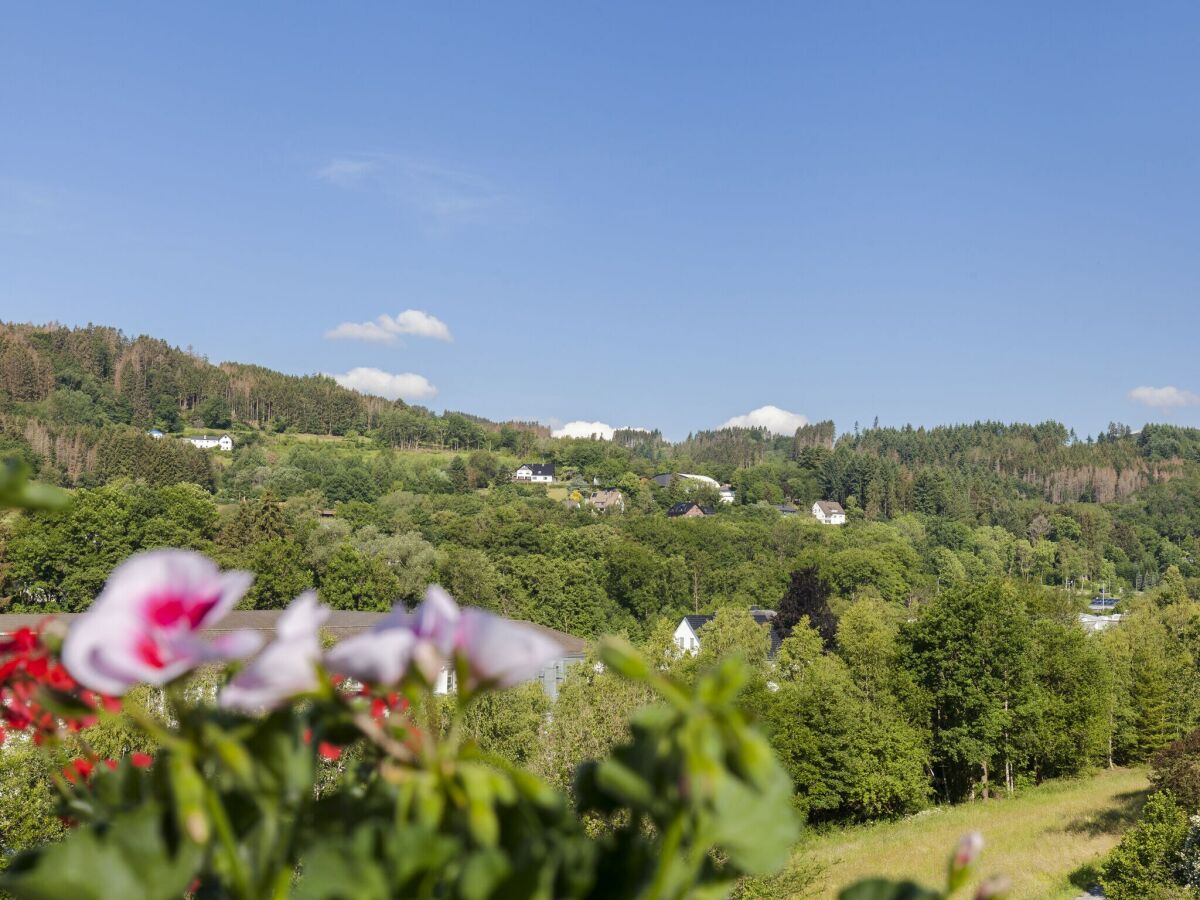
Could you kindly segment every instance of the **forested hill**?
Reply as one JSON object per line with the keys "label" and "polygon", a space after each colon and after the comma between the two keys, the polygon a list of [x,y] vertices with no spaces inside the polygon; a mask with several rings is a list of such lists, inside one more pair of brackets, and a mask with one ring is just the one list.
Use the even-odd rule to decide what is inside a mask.
{"label": "forested hill", "polygon": [[404,405],[342,388],[326,375],[289,376],[259,366],[230,363],[215,365],[196,355],[146,335],[130,339],[114,328],[91,326],[80,328],[2,324],[0,328],[0,411],[30,413],[60,424],[88,425],[115,424],[172,426],[195,418],[219,428],[229,418],[259,427],[282,425],[313,433],[340,434],[350,429],[370,427],[382,412]]}
{"label": "forested hill", "polygon": [[930,428],[867,428],[838,436],[831,421],[806,424],[793,435],[774,435],[762,429],[734,428],[698,432],[672,445],[657,431],[621,430],[611,442],[551,438],[548,428],[533,422],[495,422],[461,411],[435,415],[427,409],[347,390],[325,375],[290,376],[252,364],[216,364],[150,336],[131,338],[112,328],[0,324],[0,448],[22,452],[51,478],[72,486],[126,476],[162,483],[187,480],[212,489],[216,479],[208,456],[178,442],[153,442],[145,430],[230,429],[252,435],[284,432],[333,436],[369,436],[377,447],[404,449],[492,450],[559,463],[565,473],[612,481],[624,474],[644,476],[667,470],[705,474],[736,486],[740,504],[834,499],[875,519],[889,519],[908,510],[992,523],[1017,501],[1121,503],[1149,488],[1171,482],[1200,460],[1200,430],[1148,424],[1135,434],[1125,425],[1111,424],[1096,437],[1080,437],[1055,421],[1035,425],[986,422]]}
{"label": "forested hill", "polygon": [[[156,425],[170,432],[189,426],[219,429],[238,424],[261,429],[331,435],[389,427],[388,417],[407,412],[404,421],[441,418],[466,424],[446,442],[479,443],[483,432],[500,430],[504,425],[461,413],[435,418],[427,410],[346,389],[326,375],[288,375],[256,365],[227,362],[216,365],[193,353],[148,336],[130,338],[114,328],[99,326],[72,328],[59,325],[0,324],[0,413],[36,419],[54,427],[124,425],[146,429]],[[549,430],[534,423],[507,423],[509,427],[549,437]],[[442,437],[435,423],[415,431],[430,440]],[[393,421],[391,432],[403,429]]]}

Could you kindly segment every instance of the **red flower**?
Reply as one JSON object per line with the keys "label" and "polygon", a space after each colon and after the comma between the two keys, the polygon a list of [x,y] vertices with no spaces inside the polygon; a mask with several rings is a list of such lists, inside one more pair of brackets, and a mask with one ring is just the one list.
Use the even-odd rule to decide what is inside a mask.
{"label": "red flower", "polygon": [[79,691],[77,684],[67,671],[41,642],[41,629],[20,628],[9,640],[0,643],[0,718],[13,730],[32,729],[34,743],[41,746],[48,737],[55,737],[63,730],[75,732],[95,724],[97,716],[88,714],[59,718],[42,707],[38,696],[45,689],[66,694],[73,694],[87,706],[98,708],[101,704],[112,713],[120,709],[119,702],[90,691]]}
{"label": "red flower", "polygon": [[148,768],[153,764],[154,759],[151,755],[139,752],[132,752],[129,758],[132,765],[137,768]]}
{"label": "red flower", "polygon": [[82,758],[76,758],[67,766],[61,771],[65,779],[72,783],[79,783],[86,780],[91,774],[94,767],[92,762]]}
{"label": "red flower", "polygon": [[336,760],[342,755],[342,749],[328,742],[323,741],[318,744],[318,752],[321,757],[327,760]]}

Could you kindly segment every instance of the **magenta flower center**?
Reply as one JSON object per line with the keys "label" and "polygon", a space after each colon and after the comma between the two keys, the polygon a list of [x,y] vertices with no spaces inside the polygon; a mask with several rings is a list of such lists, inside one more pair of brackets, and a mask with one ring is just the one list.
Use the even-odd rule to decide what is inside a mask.
{"label": "magenta flower center", "polygon": [[195,630],[218,601],[219,596],[193,597],[171,593],[151,596],[146,603],[145,613],[151,624],[160,628],[173,628],[185,621],[189,630]]}

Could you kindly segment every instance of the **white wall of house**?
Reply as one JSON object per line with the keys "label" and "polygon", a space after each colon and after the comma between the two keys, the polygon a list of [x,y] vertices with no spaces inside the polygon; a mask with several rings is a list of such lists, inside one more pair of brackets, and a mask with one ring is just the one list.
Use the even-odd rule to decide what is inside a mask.
{"label": "white wall of house", "polygon": [[527,466],[523,465],[514,472],[513,480],[541,484],[548,484],[553,483],[554,479],[552,475],[535,475],[532,470]]}
{"label": "white wall of house", "polygon": [[824,524],[835,525],[845,524],[846,519],[845,513],[834,512],[827,516],[821,509],[819,503],[814,503],[812,510],[812,514],[816,519]]}
{"label": "white wall of house", "polygon": [[692,629],[690,624],[685,617],[681,621],[674,633],[674,639],[676,644],[680,649],[693,655],[699,652],[700,645],[699,640],[696,634]]}

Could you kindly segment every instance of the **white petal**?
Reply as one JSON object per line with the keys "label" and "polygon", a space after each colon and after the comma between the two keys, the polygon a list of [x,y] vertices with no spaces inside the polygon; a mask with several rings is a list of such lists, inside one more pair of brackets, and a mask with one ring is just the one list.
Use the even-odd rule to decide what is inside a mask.
{"label": "white petal", "polygon": [[361,682],[387,686],[397,684],[406,674],[416,642],[415,634],[405,628],[393,627],[363,633],[340,642],[325,655],[326,664],[330,671],[351,677]]}
{"label": "white petal", "polygon": [[449,655],[454,649],[461,612],[452,597],[441,586],[431,585],[427,588],[424,600],[413,615],[412,626],[418,637],[431,641],[443,655]]}
{"label": "white petal", "polygon": [[490,684],[500,687],[509,687],[534,677],[540,673],[548,663],[562,655],[560,646],[535,628],[472,608],[464,611],[460,640],[474,684]]}

